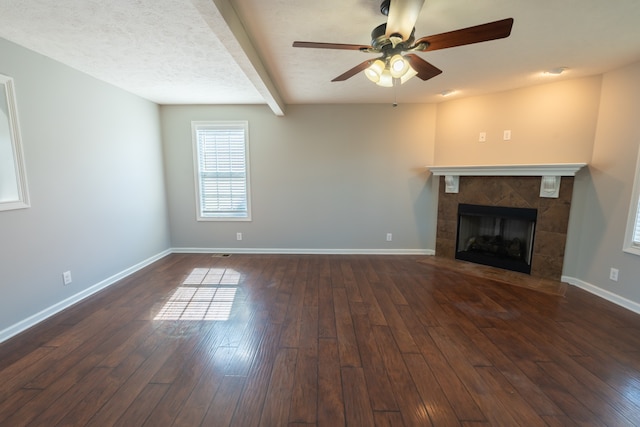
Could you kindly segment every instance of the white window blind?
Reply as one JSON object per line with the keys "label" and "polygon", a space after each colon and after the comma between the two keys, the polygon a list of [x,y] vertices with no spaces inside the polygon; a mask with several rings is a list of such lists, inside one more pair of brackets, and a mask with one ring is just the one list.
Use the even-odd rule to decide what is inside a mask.
{"label": "white window blind", "polygon": [[250,220],[248,157],[247,153],[248,139],[248,122],[193,122],[193,129],[196,158],[194,159],[196,168],[198,211],[198,219],[204,220],[211,219],[223,219]]}
{"label": "white window blind", "polygon": [[636,208],[635,222],[633,231],[632,244],[634,246],[638,248],[640,248],[640,197],[639,199]]}

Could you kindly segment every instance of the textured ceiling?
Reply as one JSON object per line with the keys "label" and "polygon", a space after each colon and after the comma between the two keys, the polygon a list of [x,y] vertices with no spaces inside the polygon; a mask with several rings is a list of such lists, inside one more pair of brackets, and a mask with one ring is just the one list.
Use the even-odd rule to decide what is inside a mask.
{"label": "textured ceiling", "polygon": [[[264,103],[264,99],[252,84],[218,36],[207,24],[205,17],[188,0],[118,0],[114,1],[92,0],[0,0],[0,36],[117,86],[158,103]],[[224,26],[224,20],[219,19],[214,25]]]}
{"label": "textured ceiling", "polygon": [[160,104],[268,104],[276,114],[282,114],[287,103],[391,103],[395,98],[404,103],[443,101],[441,92],[455,88],[457,96],[467,96],[548,82],[540,71],[561,66],[570,68],[560,79],[598,74],[640,59],[640,0],[549,0],[527,1],[497,0],[426,0],[416,27],[416,37],[440,33],[509,17],[515,20],[511,36],[507,39],[419,54],[426,60],[443,70],[442,74],[426,82],[414,78],[396,90],[373,85],[361,73],[344,82],[331,83],[330,80],[371,56],[355,51],[300,49],[291,47],[293,40],[343,43],[370,44],[370,31],[387,19],[379,13],[380,0],[327,0],[319,1],[279,0],[118,0],[0,0],[0,36],[105,81]]}

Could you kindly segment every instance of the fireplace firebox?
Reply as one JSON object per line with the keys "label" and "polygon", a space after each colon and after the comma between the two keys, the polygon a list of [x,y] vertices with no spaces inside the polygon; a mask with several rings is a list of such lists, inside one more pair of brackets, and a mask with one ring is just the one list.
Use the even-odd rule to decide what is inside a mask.
{"label": "fireplace firebox", "polygon": [[530,274],[537,214],[537,209],[465,204],[460,203],[458,207],[458,219],[455,258],[476,263],[524,273]]}

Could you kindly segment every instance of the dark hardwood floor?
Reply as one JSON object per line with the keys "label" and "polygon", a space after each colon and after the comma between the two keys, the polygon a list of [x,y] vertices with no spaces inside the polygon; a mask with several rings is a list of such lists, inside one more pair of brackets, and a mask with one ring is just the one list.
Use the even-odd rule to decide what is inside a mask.
{"label": "dark hardwood floor", "polygon": [[451,269],[418,262],[416,256],[235,255],[228,257],[174,254],[0,345],[0,425],[5,426],[302,426],[580,426],[640,426],[640,316],[570,286],[565,296],[551,295],[463,274]]}

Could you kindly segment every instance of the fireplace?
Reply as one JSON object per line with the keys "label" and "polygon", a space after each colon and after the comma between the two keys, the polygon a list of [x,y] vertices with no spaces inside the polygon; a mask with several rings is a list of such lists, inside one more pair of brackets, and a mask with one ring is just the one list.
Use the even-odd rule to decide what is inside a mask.
{"label": "fireplace", "polygon": [[457,236],[456,241],[455,259],[463,260],[510,270],[530,274],[537,214],[537,209],[495,206],[477,205],[461,203],[458,206]]}
{"label": "fireplace", "polygon": [[[436,256],[452,259],[459,258],[459,249],[465,246],[471,236],[458,237],[458,205],[483,205],[501,209],[522,208],[536,210],[535,225],[520,226],[528,236],[529,226],[534,236],[524,245],[522,262],[529,265],[524,269],[533,277],[556,280],[561,279],[573,187],[574,176],[586,164],[577,163],[573,164],[467,166],[433,166],[428,168],[437,177],[441,177],[439,184],[436,242]],[[496,234],[494,229],[502,227],[498,224],[489,223],[489,231],[476,231],[476,235],[485,235]],[[482,255],[485,259],[493,256],[486,253]],[[524,237],[517,236],[521,241]]]}

